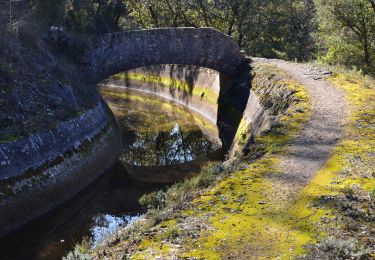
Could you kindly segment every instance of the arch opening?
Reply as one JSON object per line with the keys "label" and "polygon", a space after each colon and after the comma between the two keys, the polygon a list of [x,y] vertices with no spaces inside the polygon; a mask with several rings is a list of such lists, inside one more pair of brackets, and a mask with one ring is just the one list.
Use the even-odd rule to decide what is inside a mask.
{"label": "arch opening", "polygon": [[[92,82],[97,83],[121,72],[149,66],[172,64],[208,68],[219,72],[219,92],[217,102],[216,124],[219,130],[219,135],[225,150],[229,150],[246,106],[250,90],[249,61],[240,50],[237,44],[231,37],[211,28],[166,28],[162,29],[145,30],[106,34],[92,40],[86,59],[88,65],[88,77]],[[186,98],[193,93],[193,88],[184,94]]]}

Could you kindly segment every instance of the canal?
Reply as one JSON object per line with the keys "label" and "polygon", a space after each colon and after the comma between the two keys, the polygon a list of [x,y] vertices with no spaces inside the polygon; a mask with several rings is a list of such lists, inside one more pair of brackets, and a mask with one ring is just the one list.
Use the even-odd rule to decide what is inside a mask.
{"label": "canal", "polygon": [[106,173],[75,197],[49,214],[38,219],[3,239],[0,243],[1,259],[60,259],[78,243],[90,243],[94,246],[121,227],[128,225],[141,216],[144,211],[137,201],[143,195],[156,190],[163,189],[174,183],[198,174],[201,168],[209,162],[222,160],[221,145],[218,141],[216,126],[200,115],[173,101],[145,92],[123,88],[101,87],[100,91],[115,115],[122,133],[122,152],[117,161]]}

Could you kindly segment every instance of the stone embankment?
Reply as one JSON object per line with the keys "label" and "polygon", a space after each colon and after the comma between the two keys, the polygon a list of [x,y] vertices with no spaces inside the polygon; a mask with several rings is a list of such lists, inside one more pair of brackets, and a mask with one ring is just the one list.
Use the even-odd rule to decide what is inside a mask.
{"label": "stone embankment", "polygon": [[0,145],[0,185],[1,189],[0,198],[0,237],[37,217],[42,215],[69,199],[82,190],[113,164],[120,151],[121,137],[114,119],[106,105],[101,100],[96,106],[82,114],[65,122],[61,122],[52,130],[38,132],[20,140]]}
{"label": "stone embankment", "polygon": [[59,123],[57,127],[51,130],[47,130],[38,132],[20,140],[0,145],[0,180],[5,180],[21,176],[29,170],[38,168],[42,166],[46,163],[55,159],[74,147],[78,147],[83,141],[93,139],[108,123],[108,116],[101,102],[93,108],[79,116],[65,122]]}

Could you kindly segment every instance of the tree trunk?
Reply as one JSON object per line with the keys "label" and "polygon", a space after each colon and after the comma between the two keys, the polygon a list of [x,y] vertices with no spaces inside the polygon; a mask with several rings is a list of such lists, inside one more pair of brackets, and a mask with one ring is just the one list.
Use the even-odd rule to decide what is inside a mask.
{"label": "tree trunk", "polygon": [[233,28],[235,20],[235,17],[233,16],[229,24],[229,27],[227,33],[230,37],[231,36],[233,32]]}
{"label": "tree trunk", "polygon": [[371,62],[369,47],[367,39],[367,37],[365,37],[363,41],[363,46],[364,56],[365,62],[368,67],[370,67],[371,63]]}
{"label": "tree trunk", "polygon": [[362,20],[363,36],[363,46],[364,56],[365,62],[368,67],[371,65],[371,60],[369,46],[369,40],[368,33],[369,31],[367,27],[365,19],[362,16]]}
{"label": "tree trunk", "polygon": [[156,27],[159,27],[159,21],[158,16],[155,11],[151,5],[148,5],[148,8],[152,18],[153,22]]}
{"label": "tree trunk", "polygon": [[244,35],[243,33],[239,33],[238,42],[239,48],[242,48],[243,43]]}

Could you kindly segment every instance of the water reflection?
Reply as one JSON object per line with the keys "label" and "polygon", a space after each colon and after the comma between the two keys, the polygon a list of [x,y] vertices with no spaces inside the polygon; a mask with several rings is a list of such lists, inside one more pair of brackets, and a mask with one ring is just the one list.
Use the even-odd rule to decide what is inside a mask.
{"label": "water reflection", "polygon": [[162,188],[162,186],[141,184],[127,178],[125,174],[126,171],[121,163],[117,163],[113,168],[93,183],[90,187],[45,218],[29,225],[13,235],[0,240],[0,259],[44,259],[49,260],[60,259],[74,248],[75,244],[84,241],[90,241],[93,245],[97,245],[111,233],[133,222],[143,213],[143,209],[139,205],[138,200],[142,195]]}
{"label": "water reflection", "polygon": [[[112,169],[95,181],[92,185],[58,209],[41,219],[32,223],[10,236],[0,241],[0,259],[60,259],[74,248],[76,244],[88,239],[95,246],[110,234],[136,220],[143,213],[138,201],[142,195],[162,188],[163,186],[154,183],[150,185],[129,179],[129,173],[125,164],[131,164],[136,168],[135,173],[137,174],[141,171],[138,166],[142,167],[154,179],[155,174],[162,172],[172,176],[179,168],[196,174],[201,166],[209,160],[205,156],[220,147],[203,134],[197,118],[186,110],[167,101],[154,97],[126,92],[112,93],[108,92],[106,96],[113,110],[116,114],[122,129],[124,149],[121,157],[122,163],[116,163]],[[166,167],[161,171],[159,167]]]}
{"label": "water reflection", "polygon": [[128,89],[107,89],[103,90],[105,97],[109,102],[118,119],[123,132],[123,139],[124,149],[120,158],[126,165],[141,166],[169,166],[189,162],[208,155],[219,148],[218,144],[214,142],[202,132],[196,116],[186,109],[171,102],[151,95]]}
{"label": "water reflection", "polygon": [[92,246],[96,246],[108,236],[112,234],[118,230],[120,228],[132,223],[138,219],[139,219],[139,216],[124,215],[118,217],[113,215],[107,214],[100,214],[98,215],[93,217],[93,225],[91,229],[90,228],[91,234],[91,238]]}
{"label": "water reflection", "polygon": [[181,163],[189,162],[197,158],[208,154],[219,147],[210,141],[203,135],[201,131],[183,131],[177,123],[171,130],[170,132],[153,132],[137,133],[134,142],[129,143],[124,140],[126,148],[121,156],[121,160],[129,164],[137,166],[166,166]]}

